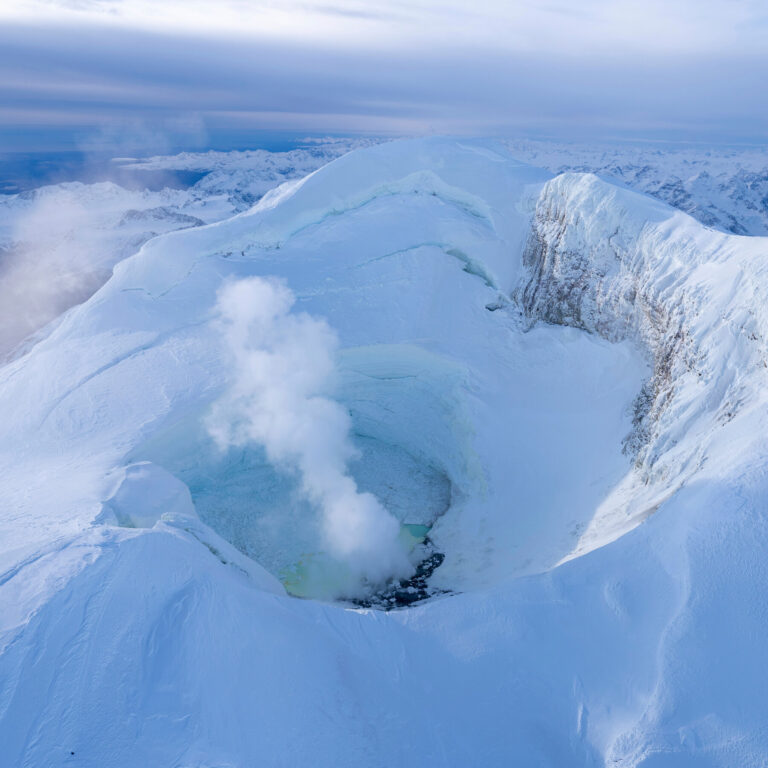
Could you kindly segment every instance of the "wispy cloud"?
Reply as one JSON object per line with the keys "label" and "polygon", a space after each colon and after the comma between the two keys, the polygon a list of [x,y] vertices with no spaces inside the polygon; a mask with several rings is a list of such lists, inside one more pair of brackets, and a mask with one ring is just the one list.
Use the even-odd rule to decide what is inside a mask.
{"label": "wispy cloud", "polygon": [[410,0],[218,0],[214,5],[208,0],[13,0],[0,5],[0,18],[22,20],[33,24],[107,22],[119,27],[176,33],[223,34],[262,39],[309,40],[333,46],[392,48],[421,42],[439,48],[470,47],[514,51],[556,50],[573,53],[608,52],[623,54],[634,51],[675,53],[765,52],[766,33],[764,4],[755,0],[728,2],[721,0],[681,0],[672,4],[666,0],[589,0],[576,4],[553,2],[536,3],[529,0]]}

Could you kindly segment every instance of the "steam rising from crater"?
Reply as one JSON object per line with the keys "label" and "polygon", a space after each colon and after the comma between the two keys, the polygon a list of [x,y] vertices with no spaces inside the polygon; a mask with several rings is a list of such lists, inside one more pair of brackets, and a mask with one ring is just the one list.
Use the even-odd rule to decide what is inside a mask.
{"label": "steam rising from crater", "polygon": [[0,243],[0,356],[9,352],[27,336],[51,321],[67,309],[85,299],[101,285],[109,275],[109,268],[105,264],[103,245],[94,218],[76,196],[64,190],[50,189],[34,198],[28,209],[19,215],[11,232],[12,242],[4,247]]}
{"label": "steam rising from crater", "polygon": [[214,406],[207,420],[208,431],[220,448],[257,444],[263,447],[270,462],[282,469],[297,474],[301,493],[320,510],[324,546],[329,554],[345,565],[358,585],[363,580],[376,584],[392,576],[405,577],[413,570],[398,538],[400,525],[372,494],[359,492],[347,466],[357,453],[350,439],[351,418],[345,408],[326,396],[335,373],[336,335],[324,320],[291,311],[295,298],[283,281],[254,277],[226,284],[219,292],[217,306],[220,328],[231,356],[233,370],[230,388]]}

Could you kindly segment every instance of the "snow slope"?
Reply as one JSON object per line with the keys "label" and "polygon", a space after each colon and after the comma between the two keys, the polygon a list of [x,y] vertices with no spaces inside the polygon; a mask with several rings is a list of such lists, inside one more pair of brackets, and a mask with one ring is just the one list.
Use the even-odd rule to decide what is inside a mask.
{"label": "snow slope", "polygon": [[[0,737],[11,765],[172,766],[289,765],[760,766],[768,759],[765,631],[766,534],[766,240],[713,234],[679,211],[584,174],[550,177],[491,143],[429,139],[380,145],[347,154],[299,182],[288,182],[233,219],[157,237],[116,267],[111,279],[24,356],[0,369],[2,516],[0,520]],[[430,537],[445,559],[430,581],[438,596],[406,610],[385,612],[288,597],[281,583],[286,568],[323,548],[316,507],[297,496],[297,476],[272,462],[258,443],[218,450],[205,423],[230,383],[232,368],[215,313],[221,286],[254,276],[282,278],[298,299],[294,311],[325,318],[341,344],[331,396],[348,411],[359,456],[347,468],[361,490],[373,492],[400,522],[432,525]]]}
{"label": "snow slope", "polygon": [[301,178],[354,147],[368,143],[362,140],[331,141],[281,153],[258,151],[221,153],[213,152],[132,160],[124,159],[114,164],[141,171],[194,170],[205,174],[191,189],[129,190],[111,182],[88,184],[75,181],[52,185],[14,195],[0,195],[0,305],[7,308],[0,318],[0,356],[5,357],[23,340],[90,295],[107,280],[115,263],[135,253],[145,242],[159,234],[222,220],[248,208],[269,190],[290,179]]}

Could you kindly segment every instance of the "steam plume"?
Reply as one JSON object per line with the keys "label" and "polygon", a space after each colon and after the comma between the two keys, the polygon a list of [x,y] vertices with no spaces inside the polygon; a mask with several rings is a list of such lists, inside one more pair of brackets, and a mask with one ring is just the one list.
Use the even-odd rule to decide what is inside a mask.
{"label": "steam plume", "polygon": [[67,309],[85,299],[102,284],[110,273],[105,261],[100,236],[94,225],[94,218],[74,196],[66,192],[50,188],[35,198],[31,206],[14,221],[11,244],[0,248],[0,356],[6,354],[30,334],[52,320]]}
{"label": "steam plume", "polygon": [[215,404],[208,421],[208,431],[221,448],[256,443],[264,447],[268,459],[277,466],[297,472],[302,493],[320,510],[324,542],[327,552],[345,564],[358,579],[376,583],[393,576],[406,576],[413,570],[398,539],[399,524],[371,493],[360,493],[348,470],[348,462],[357,454],[349,437],[351,422],[348,412],[338,403],[325,396],[335,371],[336,335],[324,320],[291,311],[295,298],[284,283],[275,279],[250,278],[225,285],[219,292],[217,308],[223,334],[233,360],[234,374],[230,390]]}

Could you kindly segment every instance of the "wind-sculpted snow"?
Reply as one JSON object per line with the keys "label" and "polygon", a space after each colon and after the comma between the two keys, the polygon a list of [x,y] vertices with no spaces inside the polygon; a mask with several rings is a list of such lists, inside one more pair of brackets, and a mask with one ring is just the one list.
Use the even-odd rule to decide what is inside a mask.
{"label": "wind-sculpted snow", "polygon": [[[0,369],[0,742],[9,765],[166,766],[278,765],[361,766],[762,766],[768,757],[766,614],[762,586],[768,577],[765,269],[766,241],[716,234],[665,205],[579,173],[556,178],[520,163],[494,143],[429,139],[366,147],[270,192],[253,208],[229,219],[156,237],[116,267],[110,281],[22,356]],[[350,576],[342,587],[321,567],[329,553],[322,499],[304,486],[315,459],[383,506],[402,528],[397,545],[412,564],[431,552],[428,583],[408,610],[363,610],[345,601],[351,583],[369,589],[366,605],[404,588],[393,564],[389,586]],[[368,546],[380,569],[393,542],[342,524],[345,543]],[[293,594],[342,597],[337,603],[291,598]],[[332,415],[332,429],[312,412],[317,405]],[[282,295],[281,312],[265,312]]]}

